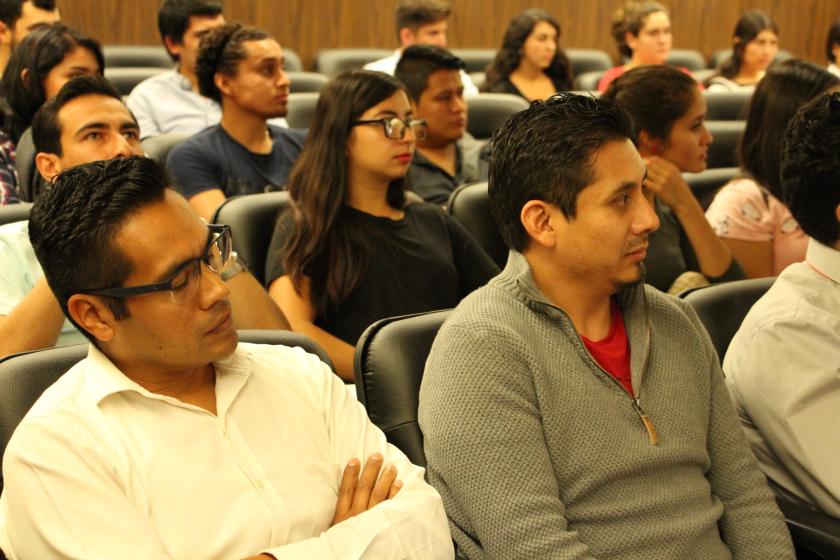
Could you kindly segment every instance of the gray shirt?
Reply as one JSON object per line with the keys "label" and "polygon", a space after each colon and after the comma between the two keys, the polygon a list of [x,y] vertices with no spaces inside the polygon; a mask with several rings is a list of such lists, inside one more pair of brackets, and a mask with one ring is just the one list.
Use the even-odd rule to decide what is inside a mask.
{"label": "gray shirt", "polygon": [[462,184],[487,180],[488,174],[488,163],[480,158],[480,153],[486,143],[477,140],[466,132],[463,137],[456,142],[456,157],[455,176],[451,175],[446,171],[424,156],[420,150],[415,151],[408,173],[408,185],[411,190],[419,195],[427,202],[439,205],[445,205],[456,187]]}

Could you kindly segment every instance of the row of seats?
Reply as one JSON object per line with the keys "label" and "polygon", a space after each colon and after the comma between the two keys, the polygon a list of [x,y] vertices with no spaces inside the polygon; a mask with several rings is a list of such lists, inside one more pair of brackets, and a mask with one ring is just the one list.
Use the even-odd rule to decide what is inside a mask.
{"label": "row of seats", "polygon": [[[426,360],[434,338],[451,311],[443,311],[380,320],[368,328],[357,343],[354,364],[357,397],[365,407],[372,422],[382,429],[388,441],[402,450],[413,463],[424,466],[423,436],[417,420],[420,387]],[[84,344],[6,357],[0,363],[0,455],[2,455],[14,429],[40,394],[66,371],[85,356],[87,348]],[[771,286],[772,278],[720,284],[693,290],[682,297],[694,307],[721,355],[749,308]],[[840,558],[840,521],[816,510],[798,497],[771,483],[797,549],[825,558]],[[283,331],[241,331],[241,341],[300,346],[331,365],[324,352],[313,342],[302,335]]]}
{"label": "row of seats", "polygon": [[[331,77],[347,69],[360,67],[369,62],[389,56],[393,53],[393,49],[365,48],[339,48],[320,50],[315,59],[315,70]],[[129,67],[148,66],[166,68],[170,68],[174,65],[163,46],[132,45],[104,45],[103,52],[107,67]],[[667,61],[668,65],[684,67],[693,72],[716,68],[731,55],[731,48],[715,50],[708,62],[699,51],[692,49],[671,49]],[[597,71],[604,71],[615,65],[613,59],[603,50],[593,49],[567,48],[563,49],[570,61],[574,75]],[[456,48],[451,51],[465,62],[467,72],[483,72],[496,55],[496,49],[478,48]],[[284,48],[287,71],[304,71],[300,56],[291,48]],[[780,49],[778,59],[791,58],[790,53]]]}

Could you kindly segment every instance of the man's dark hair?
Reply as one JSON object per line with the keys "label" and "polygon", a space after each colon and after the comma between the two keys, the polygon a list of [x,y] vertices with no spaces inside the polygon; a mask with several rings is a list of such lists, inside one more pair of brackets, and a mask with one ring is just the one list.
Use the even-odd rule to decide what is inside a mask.
{"label": "man's dark hair", "polygon": [[[75,323],[68,312],[68,298],[82,290],[121,287],[124,280],[132,271],[131,259],[117,247],[114,240],[125,221],[142,207],[162,200],[170,182],[163,167],[150,158],[136,157],[93,162],[71,168],[60,173],[36,201],[31,211],[29,225],[29,236],[48,283],[64,313],[89,340],[95,342],[94,337]],[[118,320],[128,316],[123,299],[102,297]]]}
{"label": "man's dark hair", "polygon": [[257,28],[245,26],[237,22],[217,27],[208,32],[201,40],[197,56],[195,72],[198,80],[199,92],[203,95],[221,103],[221,93],[215,83],[215,73],[221,73],[228,76],[235,76],[237,69],[238,63],[247,56],[243,43],[249,41],[257,41],[270,38],[267,32]]}
{"label": "man's dark hair", "polygon": [[56,11],[56,0],[0,0],[0,19],[11,31],[22,14],[22,6],[26,1],[30,1],[36,8],[47,11]]}
{"label": "man's dark hair", "polygon": [[[162,41],[167,37],[175,43],[183,43],[183,37],[189,26],[189,17],[194,16],[205,16],[214,17],[222,13],[223,9],[222,3],[217,0],[163,0],[158,11],[158,27]],[[177,60],[179,56],[169,53],[173,60]]]}
{"label": "man's dark hair", "polygon": [[593,157],[605,143],[616,140],[633,139],[633,129],[629,115],[614,101],[561,92],[544,102],[533,102],[529,108],[510,117],[494,135],[489,171],[489,193],[492,212],[505,242],[512,249],[521,252],[528,247],[529,237],[520,220],[521,209],[530,200],[542,200],[557,207],[569,221],[575,219],[577,198],[580,192],[594,180]]}
{"label": "man's dark hair", "polygon": [[824,245],[833,246],[840,238],[840,224],[835,211],[840,203],[840,92],[818,96],[802,107],[788,125],[782,146],[781,183],[785,203],[805,233]]}
{"label": "man's dark hair", "polygon": [[451,13],[449,2],[445,0],[400,0],[395,11],[395,23],[397,39],[400,40],[400,31],[404,28],[408,28],[415,32],[422,26],[432,24],[447,19]]}
{"label": "man's dark hair", "polygon": [[58,117],[58,113],[66,104],[75,99],[87,95],[100,95],[114,98],[122,102],[121,96],[111,83],[104,76],[97,75],[93,76],[79,76],[67,82],[59,91],[56,97],[46,102],[37,112],[33,118],[32,125],[32,134],[36,153],[43,152],[62,156],[61,136],[62,130]]}
{"label": "man's dark hair", "polygon": [[415,102],[419,102],[420,97],[428,84],[428,76],[441,69],[458,71],[465,68],[465,64],[462,60],[445,49],[430,45],[412,45],[403,50],[401,57],[396,67],[394,76],[405,84],[409,97]]}

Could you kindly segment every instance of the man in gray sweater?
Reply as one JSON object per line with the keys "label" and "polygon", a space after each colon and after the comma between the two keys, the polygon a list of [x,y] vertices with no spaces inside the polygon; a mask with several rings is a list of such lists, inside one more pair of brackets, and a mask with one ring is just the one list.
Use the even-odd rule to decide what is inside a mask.
{"label": "man in gray sweater", "polygon": [[429,479],[441,494],[460,554],[467,558],[534,559],[793,559],[793,551],[786,527],[737,423],[714,349],[691,307],[642,283],[648,235],[659,226],[643,183],[646,168],[633,145],[630,117],[613,102],[562,93],[513,116],[496,135],[490,167],[490,205],[511,252],[505,271],[461,302],[438,334],[428,360],[420,396],[419,422],[424,433]]}

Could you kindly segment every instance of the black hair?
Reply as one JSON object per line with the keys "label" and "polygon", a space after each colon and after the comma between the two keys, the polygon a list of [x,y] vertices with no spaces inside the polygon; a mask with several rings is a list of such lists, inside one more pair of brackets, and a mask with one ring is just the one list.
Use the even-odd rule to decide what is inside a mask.
{"label": "black hair", "polygon": [[839,62],[834,60],[833,47],[836,45],[840,45],[840,19],[837,19],[830,27],[827,35],[826,46],[826,56],[829,61],[836,64]]}
{"label": "black hair", "polygon": [[840,225],[836,213],[840,200],[840,92],[818,96],[802,107],[788,125],[782,145],[781,180],[783,199],[804,232],[826,246],[833,247],[840,238]]}
{"label": "black hair", "polygon": [[458,71],[464,69],[465,65],[462,60],[445,49],[430,45],[413,45],[404,49],[395,70],[394,76],[405,85],[408,95],[414,102],[418,102],[428,83],[428,76],[441,69]]}
{"label": "black hair", "polygon": [[687,113],[699,89],[693,78],[678,69],[662,65],[648,65],[629,70],[610,83],[602,98],[615,100],[630,114],[635,128],[636,141],[641,130],[647,131],[653,138],[666,142],[676,121]]}
{"label": "black hair", "polygon": [[55,11],[57,8],[55,0],[0,0],[0,19],[11,31],[22,14],[22,7],[25,2],[30,1],[36,8],[47,11]]}
{"label": "black hair", "polygon": [[209,31],[201,40],[197,56],[195,72],[198,80],[199,92],[203,95],[221,103],[222,99],[221,93],[215,83],[215,76],[217,72],[230,77],[236,75],[238,63],[248,57],[242,43],[249,41],[256,41],[269,38],[268,33],[258,28],[245,26],[237,22],[217,27]]}
{"label": "black hair", "polygon": [[80,32],[61,23],[41,26],[29,33],[13,52],[3,73],[0,91],[5,97],[11,109],[7,130],[15,142],[29,126],[35,113],[47,99],[44,83],[50,71],[62,62],[69,53],[77,48],[84,48],[92,53],[98,64],[100,73],[104,72],[104,59],[100,45],[97,41],[84,35]]}
{"label": "black hair", "polygon": [[508,79],[510,75],[520,64],[524,44],[538,23],[546,22],[555,29],[558,43],[554,58],[544,72],[562,90],[570,89],[572,84],[571,71],[571,64],[566,54],[559,46],[561,31],[559,23],[548,12],[537,9],[529,9],[518,15],[509,22],[504,35],[502,45],[492,61],[487,65],[485,82],[481,91],[492,91],[497,83]]}
{"label": "black hair", "polygon": [[840,85],[840,79],[815,64],[801,60],[791,59],[772,65],[759,83],[749,103],[746,127],[739,146],[738,153],[741,165],[757,182],[777,198],[782,198],[779,174],[782,138],[788,123],[800,107],[817,95]]}
{"label": "black hair", "polygon": [[[401,82],[384,73],[360,70],[344,72],[331,81],[320,94],[305,145],[289,177],[288,185],[293,204],[294,228],[281,254],[274,257],[281,258],[295,288],[301,294],[305,276],[310,279],[310,299],[318,315],[322,316],[342,303],[357,286],[366,272],[370,261],[374,256],[371,248],[379,230],[345,208],[349,186],[347,146],[354,122],[366,111],[404,88]],[[405,203],[405,189],[403,177],[390,182],[386,200],[392,208],[401,209]]]}
{"label": "black hair", "polygon": [[505,242],[511,249],[521,252],[529,246],[529,237],[520,220],[521,209],[530,200],[542,200],[554,205],[570,220],[575,219],[578,194],[593,180],[593,156],[606,142],[633,138],[633,131],[630,116],[617,102],[561,92],[544,102],[534,101],[529,108],[510,117],[494,135],[489,171],[489,194],[492,212]]}
{"label": "black hair", "polygon": [[633,53],[626,40],[626,32],[637,37],[643,28],[648,15],[661,12],[670,16],[668,9],[658,2],[647,0],[639,1],[631,0],[613,13],[611,31],[620,55],[624,58],[630,59]]}
{"label": "black hair", "polygon": [[112,84],[104,76],[98,75],[96,76],[79,76],[67,82],[60,90],[56,97],[46,102],[36,113],[32,121],[32,135],[36,153],[48,153],[62,156],[61,136],[62,130],[58,117],[58,113],[66,104],[75,99],[87,95],[99,95],[111,97],[122,102],[121,96]]}
{"label": "black hair", "polygon": [[400,32],[403,28],[407,28],[415,32],[422,26],[432,24],[449,18],[451,12],[449,2],[445,0],[400,0],[395,10],[395,23],[397,39],[400,40]]}
{"label": "black hair", "polygon": [[[29,222],[29,236],[48,283],[64,313],[89,340],[95,342],[95,338],[74,321],[68,312],[68,299],[83,290],[120,287],[125,279],[132,271],[131,259],[118,248],[114,241],[121,227],[130,216],[144,206],[161,201],[170,182],[163,167],[150,158],[134,156],[84,164],[66,170],[56,176],[50,187],[44,190],[32,207]],[[124,300],[114,298],[102,297],[118,320],[128,316]]]}
{"label": "black hair", "polygon": [[[210,17],[217,16],[222,13],[223,7],[221,2],[217,0],[163,0],[158,11],[158,27],[162,41],[168,38],[175,43],[183,43],[183,37],[189,26],[189,20],[191,16],[206,16]],[[178,61],[178,56],[169,52],[171,59]]]}
{"label": "black hair", "polygon": [[746,47],[748,43],[755,39],[762,31],[769,30],[778,36],[778,27],[773,19],[765,13],[759,10],[753,10],[745,13],[737,22],[733,35],[733,54],[723,62],[719,73],[724,77],[730,79],[734,77],[740,72]]}

